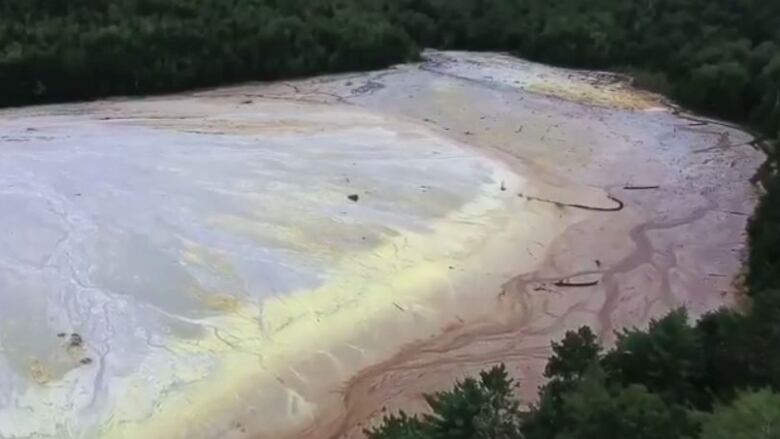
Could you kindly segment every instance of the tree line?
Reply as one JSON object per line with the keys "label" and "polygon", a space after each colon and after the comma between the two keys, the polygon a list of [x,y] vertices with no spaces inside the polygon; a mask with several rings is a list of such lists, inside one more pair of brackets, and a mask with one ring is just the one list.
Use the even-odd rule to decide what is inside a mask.
{"label": "tree line", "polygon": [[584,327],[554,344],[538,403],[523,411],[514,397],[513,384],[505,368],[497,367],[457,383],[453,389],[426,396],[432,414],[421,416],[394,414],[366,433],[372,439],[447,439],[776,438],[780,429],[780,235],[780,180],[775,176],[777,143],[780,136],[780,2],[763,0],[73,0],[0,0],[0,107],[121,95],[157,93],[249,80],[266,80],[332,72],[374,69],[418,58],[422,48],[506,51],[530,59],[564,66],[609,69],[633,74],[638,85],[662,92],[688,107],[749,126],[762,140],[771,162],[763,181],[767,192],[749,225],[748,293],[752,303],[746,312],[722,309],[691,323],[682,309],[652,323],[648,329],[622,331],[614,348],[604,352],[589,329]]}
{"label": "tree line", "polygon": [[626,70],[635,74],[641,84],[669,94],[687,106],[735,121],[750,123],[774,139],[780,127],[780,2],[761,0],[247,0],[1,0],[0,5],[0,106],[92,98],[109,95],[156,93],[249,80],[263,80],[338,71],[372,69],[417,58],[422,47],[507,51],[534,60],[569,66]]}

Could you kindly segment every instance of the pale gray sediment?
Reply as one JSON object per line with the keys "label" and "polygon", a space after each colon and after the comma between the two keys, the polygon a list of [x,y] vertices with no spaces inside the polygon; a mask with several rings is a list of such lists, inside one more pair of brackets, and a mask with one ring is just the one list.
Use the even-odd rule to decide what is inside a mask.
{"label": "pale gray sediment", "polygon": [[[606,75],[554,69],[498,55],[430,52],[426,64],[295,82],[232,87],[173,96],[0,111],[0,438],[258,437],[355,435],[383,408],[420,408],[419,392],[448,386],[453,378],[503,360],[521,380],[524,398],[532,398],[551,339],[582,324],[592,324],[608,342],[614,329],[641,323],[683,303],[696,315],[734,300],[732,283],[741,266],[745,222],[757,199],[749,180],[762,160],[745,133],[724,126],[697,125],[672,113],[657,97],[635,91]],[[619,212],[596,212],[570,207],[579,205],[611,209],[610,195],[626,204]],[[562,278],[599,283],[574,289],[554,285]]]}

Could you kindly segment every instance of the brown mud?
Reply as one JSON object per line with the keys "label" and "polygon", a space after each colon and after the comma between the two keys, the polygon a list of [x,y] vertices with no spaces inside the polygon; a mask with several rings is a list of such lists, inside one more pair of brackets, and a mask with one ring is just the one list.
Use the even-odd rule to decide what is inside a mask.
{"label": "brown mud", "polygon": [[[531,66],[496,55],[491,74],[479,75],[479,68],[492,62],[489,54],[476,61],[454,56],[427,62],[419,68],[430,76],[407,97],[398,88],[409,84],[402,71],[380,81],[370,96],[347,100],[352,104],[418,119],[475,147],[495,153],[525,175],[532,175],[536,187],[524,199],[556,205],[563,217],[583,208],[593,214],[565,231],[544,252],[543,262],[533,272],[518,274],[498,291],[482,291],[483,300],[494,304],[492,313],[465,319],[459,318],[435,337],[410,344],[390,359],[366,368],[334,390],[339,395],[340,405],[326,408],[316,420],[290,438],[361,438],[363,429],[376,424],[385,414],[401,410],[414,413],[427,410],[421,394],[447,388],[456,380],[497,363],[505,363],[520,383],[520,396],[527,404],[534,400],[550,350],[549,343],[581,325],[591,325],[607,345],[614,341],[614,332],[626,327],[640,326],[678,306],[687,306],[693,318],[719,306],[731,306],[738,300],[741,264],[745,254],[745,224],[760,191],[749,180],[764,158],[750,146],[756,140],[736,127],[686,114],[645,93],[634,90],[617,79],[605,90],[584,73],[551,69],[534,80]],[[584,189],[599,189],[600,193],[582,200]]]}

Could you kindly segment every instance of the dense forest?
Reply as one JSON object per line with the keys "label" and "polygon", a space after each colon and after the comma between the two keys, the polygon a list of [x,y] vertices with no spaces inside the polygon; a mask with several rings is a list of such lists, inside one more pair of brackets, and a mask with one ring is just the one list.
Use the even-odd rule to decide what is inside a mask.
{"label": "dense forest", "polygon": [[635,73],[643,84],[669,94],[687,106],[741,122],[748,122],[774,136],[780,128],[780,2],[763,0],[243,0],[1,0],[0,5],[0,106],[125,94],[153,93],[239,81],[268,79],[347,70],[373,69],[416,58],[423,47],[508,51],[535,60],[578,67],[618,69]]}
{"label": "dense forest", "polygon": [[612,350],[603,350],[588,327],[570,333],[554,347],[538,402],[526,411],[519,408],[508,372],[500,366],[458,383],[452,390],[426,396],[433,412],[424,416],[393,415],[367,434],[373,439],[571,439],[780,438],[780,283],[780,183],[774,175],[775,147],[780,136],[780,1],[761,0],[0,0],[0,107],[124,94],[154,93],[247,80],[260,80],[349,70],[372,69],[418,58],[422,47],[506,51],[535,60],[562,65],[631,72],[638,84],[669,95],[685,106],[745,125],[755,132],[772,159],[762,182],[767,192],[750,225],[751,254],[748,263],[748,294],[752,303],[744,311],[720,310],[693,322],[681,309],[640,330],[625,330]]}

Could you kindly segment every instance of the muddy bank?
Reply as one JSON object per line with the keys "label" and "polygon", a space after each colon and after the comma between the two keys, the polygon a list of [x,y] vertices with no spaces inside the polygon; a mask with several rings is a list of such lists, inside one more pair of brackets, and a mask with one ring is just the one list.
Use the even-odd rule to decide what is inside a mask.
{"label": "muddy bank", "polygon": [[[583,204],[557,191],[574,187],[601,190],[626,204],[619,212],[599,212],[571,226],[543,250],[543,263],[533,272],[516,275],[495,292],[482,292],[496,307],[491,317],[454,325],[438,337],[412,344],[388,361],[367,369],[340,388],[341,404],[295,437],[361,437],[362,428],[379,420],[389,410],[425,410],[421,393],[449,387],[453,381],[497,362],[506,362],[520,382],[522,399],[530,402],[535,396],[549,352],[549,342],[584,324],[592,326],[607,344],[614,339],[614,331],[627,326],[639,326],[677,306],[686,305],[693,316],[738,301],[741,265],[745,252],[745,224],[757,201],[758,190],[748,181],[764,159],[745,132],[674,110],[658,97],[631,89],[626,83],[608,75],[549,68],[497,55],[430,54],[429,61],[421,66],[427,83],[406,94],[400,91],[411,85],[404,67],[382,78],[383,89],[353,100],[370,108],[395,108],[394,113],[417,118],[454,137],[490,152],[530,178],[537,186],[525,196],[558,201],[555,206],[561,218],[582,210],[568,204]],[[323,88],[322,83],[299,88],[303,95]]]}
{"label": "muddy bank", "polygon": [[503,360],[520,380],[524,399],[534,397],[551,340],[583,324],[592,325],[607,343],[616,328],[638,324],[684,303],[695,315],[733,301],[744,244],[743,228],[758,195],[748,181],[762,160],[745,133],[727,127],[694,122],[669,110],[658,97],[633,90],[609,75],[554,69],[498,55],[430,52],[426,62],[380,72],[226,88],[167,97],[33,108],[0,112],[0,225],[12,232],[1,237],[0,282],[3,351],[0,356],[0,437],[193,438],[359,437],[361,428],[388,409],[422,409],[421,392],[447,387],[456,378]]}

